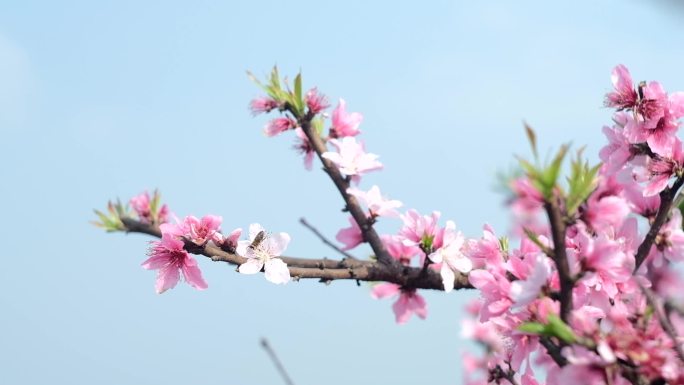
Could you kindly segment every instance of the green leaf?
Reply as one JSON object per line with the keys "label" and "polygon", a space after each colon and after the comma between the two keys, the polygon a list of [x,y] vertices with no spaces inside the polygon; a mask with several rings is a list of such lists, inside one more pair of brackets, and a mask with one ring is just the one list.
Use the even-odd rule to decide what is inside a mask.
{"label": "green leaf", "polygon": [[297,108],[302,115],[304,112],[304,102],[302,92],[302,81],[301,72],[295,77],[294,84],[294,95],[295,101]]}
{"label": "green leaf", "polygon": [[544,333],[546,329],[546,325],[543,324],[538,322],[527,322],[518,326],[518,330],[526,333],[539,335],[544,334]]}
{"label": "green leaf", "polygon": [[570,344],[575,342],[577,339],[571,328],[558,317],[552,314],[547,316],[548,322],[546,329],[547,334],[554,336],[565,342]]}
{"label": "green leaf", "polygon": [[540,181],[543,188],[541,191],[546,200],[550,200],[553,195],[553,191],[558,179],[563,161],[570,146],[566,145],[562,145],[555,157],[549,166],[546,167],[541,176]]}
{"label": "green leaf", "polygon": [[523,227],[523,231],[532,242],[543,250],[547,248],[547,246],[543,244],[536,233],[530,229],[525,227]]}
{"label": "green leaf", "polygon": [[538,156],[537,144],[536,135],[533,129],[529,126],[527,122],[524,122],[524,126],[528,140],[530,144],[532,151],[536,161],[538,161],[539,157]]}

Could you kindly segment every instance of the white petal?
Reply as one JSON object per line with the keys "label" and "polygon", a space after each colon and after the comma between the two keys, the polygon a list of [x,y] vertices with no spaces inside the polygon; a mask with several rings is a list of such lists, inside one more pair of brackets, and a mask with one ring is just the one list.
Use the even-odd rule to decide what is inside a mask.
{"label": "white petal", "polygon": [[251,255],[251,251],[252,250],[247,247],[252,243],[249,241],[239,241],[236,247],[236,253],[244,257],[248,257],[248,253],[249,254]]}
{"label": "white petal", "polygon": [[265,278],[269,281],[276,284],[284,284],[290,281],[290,274],[286,264],[282,260],[277,258],[273,258],[266,262],[265,267]]}
{"label": "white petal", "polygon": [[440,263],[443,261],[443,257],[441,252],[441,248],[437,250],[429,255],[428,256],[428,257],[432,262],[436,263]]}
{"label": "white petal", "polygon": [[449,292],[453,290],[454,286],[455,275],[454,273],[449,266],[446,263],[442,265],[440,272],[442,279],[444,287],[445,292]]}
{"label": "white petal", "polygon": [[274,234],[267,239],[268,244],[267,249],[270,255],[276,256],[280,256],[285,250],[289,243],[291,238],[288,233],[283,232]]}
{"label": "white petal", "polygon": [[471,271],[472,267],[472,263],[470,259],[463,255],[459,253],[460,255],[450,257],[447,260],[448,265],[453,269],[457,270],[463,273],[467,273]]}
{"label": "white petal", "polygon": [[265,231],[263,227],[260,224],[256,223],[252,223],[254,224],[250,224],[249,231],[249,239],[250,245],[252,241],[253,242],[259,232],[264,231]]}
{"label": "white petal", "polygon": [[253,259],[248,259],[248,261],[240,265],[238,269],[240,273],[245,274],[255,274],[261,271],[263,264],[260,260],[252,258]]}

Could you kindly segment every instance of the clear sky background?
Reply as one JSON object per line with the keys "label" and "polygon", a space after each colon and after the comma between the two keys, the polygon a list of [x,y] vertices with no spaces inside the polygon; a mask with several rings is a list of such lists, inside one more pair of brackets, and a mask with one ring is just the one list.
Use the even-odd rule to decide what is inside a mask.
{"label": "clear sky background", "polygon": [[[0,4],[0,166],[3,247],[0,274],[0,382],[10,384],[279,384],[283,383],[257,341],[267,336],[298,385],[461,383],[461,352],[472,347],[459,338],[463,305],[474,293],[428,293],[429,319],[395,326],[390,301],[371,300],[367,284],[300,282],[277,288],[260,277],[239,276],[232,268],[203,259],[199,262],[210,288],[202,293],[182,284],[161,296],[154,293],[155,273],[141,269],[149,238],[141,235],[107,234],[88,224],[94,208],[104,208],[109,198],[126,199],[144,190],[158,188],[177,215],[222,214],[226,230],[259,222],[272,231],[288,231],[293,239],[287,254],[305,257],[336,256],[297,222],[302,215],[331,237],[347,224],[339,197],[324,173],[304,171],[300,156],[291,150],[291,134],[267,140],[261,133],[266,117],[251,118],[246,104],[260,92],[245,76],[245,70],[265,75],[275,63],[291,77],[301,68],[306,86],[317,86],[333,100],[344,96],[350,110],[364,113],[363,136],[369,151],[380,155],[386,169],[364,177],[362,188],[378,184],[385,194],[423,212],[441,210],[444,220],[453,219],[468,236],[478,237],[485,222],[506,233],[508,216],[493,188],[496,172],[513,164],[513,154],[529,154],[521,125],[524,119],[537,129],[542,149],[572,141],[575,146],[586,145],[593,160],[604,141],[600,127],[610,122],[610,113],[602,107],[603,94],[610,89],[610,68],[625,63],[637,79],[659,79],[669,91],[684,90],[684,13],[674,2],[613,0],[562,2],[532,1],[312,2],[176,2],[6,1]],[[398,220],[381,224],[387,232],[398,229]]]}

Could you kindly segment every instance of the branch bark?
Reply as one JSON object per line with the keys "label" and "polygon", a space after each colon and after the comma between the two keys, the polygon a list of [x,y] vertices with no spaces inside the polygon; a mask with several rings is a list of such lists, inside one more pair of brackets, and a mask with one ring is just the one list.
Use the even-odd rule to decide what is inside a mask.
{"label": "branch bark", "polygon": [[572,300],[574,281],[570,273],[565,244],[566,226],[559,205],[555,200],[551,202],[545,202],[544,207],[548,216],[550,224],[553,242],[553,252],[551,256],[555,264],[558,271],[560,283],[560,291],[559,295],[560,307],[560,316],[563,321],[568,323],[571,310],[572,310]]}
{"label": "branch bark", "polygon": [[635,258],[635,272],[637,271],[648,255],[653,244],[661,228],[667,220],[674,200],[679,190],[684,183],[684,177],[678,177],[672,186],[666,189],[660,193],[660,205],[656,217],[649,230],[646,236],[638,248]]}
{"label": "branch bark", "polygon": [[[351,259],[334,260],[326,258],[314,259],[280,256],[283,261],[287,264],[291,275],[295,279],[318,279],[324,282],[329,282],[335,280],[350,280],[374,282],[388,282],[397,284],[408,289],[420,289],[443,290],[442,278],[436,271],[430,270],[426,273],[422,273],[422,268],[404,266],[400,269],[374,261]],[[240,265],[248,260],[240,255],[227,252],[210,243],[203,246],[198,246],[188,241],[185,246],[186,250],[192,254],[203,255],[216,262],[223,262],[233,265]],[[161,238],[161,232],[157,226],[146,224],[131,218],[121,218],[127,233],[140,233],[150,235],[157,238]],[[473,288],[464,274],[457,274],[455,280],[455,289]]]}

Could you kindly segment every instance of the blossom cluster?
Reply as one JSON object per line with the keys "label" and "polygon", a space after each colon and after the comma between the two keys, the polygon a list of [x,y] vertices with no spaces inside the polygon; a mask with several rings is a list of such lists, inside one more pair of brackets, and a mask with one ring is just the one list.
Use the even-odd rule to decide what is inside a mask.
{"label": "blossom cluster", "polygon": [[[464,334],[486,347],[486,357],[466,356],[467,384],[503,383],[539,384],[543,375],[534,368],[542,368],[548,384],[629,384],[637,377],[652,383],[684,384],[684,370],[676,349],[681,349],[682,340],[669,334],[658,314],[683,285],[672,264],[684,260],[684,235],[680,210],[674,207],[658,230],[649,249],[639,250],[647,235],[638,229],[653,226],[661,209],[661,199],[670,199],[662,193],[678,188],[682,174],[681,141],[676,136],[684,110],[682,93],[667,94],[658,82],[633,84],[627,68],[619,64],[613,71],[613,91],[606,96],[606,106],[615,108],[614,126],[603,128],[609,142],[600,152],[601,161],[592,191],[572,212],[568,197],[556,188],[548,200],[538,178],[531,172],[511,182],[514,199],[509,204],[528,236],[514,249],[498,240],[491,228],[486,227],[482,239],[468,241],[465,253],[474,264],[468,280],[482,295],[468,310],[473,318],[464,324]],[[566,205],[564,244],[571,283],[571,311],[565,322],[560,320],[561,275],[554,259],[553,227],[538,220],[548,205],[559,200]],[[684,332],[682,318],[674,314],[669,317],[677,336]],[[548,343],[555,343],[561,357],[552,358]],[[657,294],[649,299],[648,292]]]}

